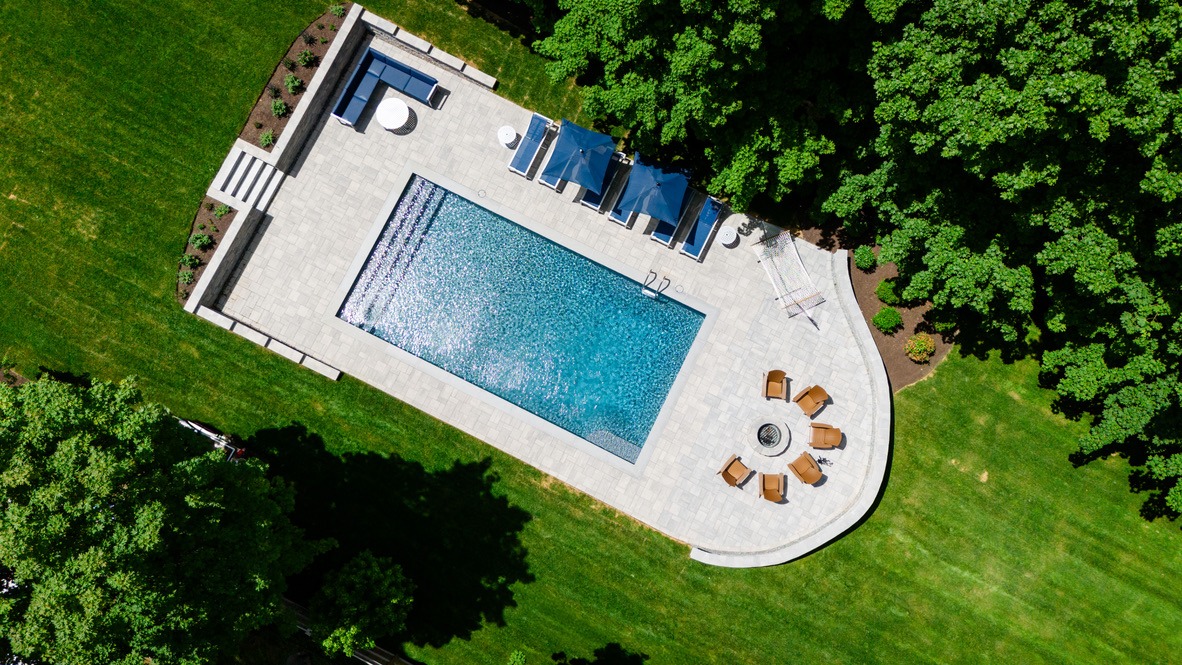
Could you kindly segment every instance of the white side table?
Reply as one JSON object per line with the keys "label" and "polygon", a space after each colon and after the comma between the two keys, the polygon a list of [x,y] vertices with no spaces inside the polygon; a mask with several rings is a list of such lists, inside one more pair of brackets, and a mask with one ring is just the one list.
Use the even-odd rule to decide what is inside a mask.
{"label": "white side table", "polygon": [[517,132],[512,126],[506,125],[500,127],[497,134],[498,141],[507,148],[515,148],[519,139]]}
{"label": "white side table", "polygon": [[717,239],[724,247],[732,248],[737,244],[738,240],[737,230],[733,227],[729,226],[722,226],[717,233]]}
{"label": "white side table", "polygon": [[407,124],[410,114],[410,110],[407,104],[401,100],[396,98],[388,98],[380,102],[376,110],[375,116],[378,122],[387,130],[397,130],[402,128]]}

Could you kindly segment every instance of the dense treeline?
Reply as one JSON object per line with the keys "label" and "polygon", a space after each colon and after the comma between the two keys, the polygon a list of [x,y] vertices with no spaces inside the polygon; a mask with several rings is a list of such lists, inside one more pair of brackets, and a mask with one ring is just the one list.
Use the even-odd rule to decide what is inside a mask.
{"label": "dense treeline", "polygon": [[586,87],[587,108],[600,124],[627,132],[629,147],[693,168],[711,190],[743,210],[762,197],[791,200],[812,210],[817,224],[842,223],[853,236],[880,239],[883,259],[898,263],[905,297],[933,301],[932,322],[976,344],[1040,353],[1045,381],[1057,390],[1064,411],[1093,419],[1080,445],[1083,459],[1120,450],[1138,467],[1139,486],[1155,489],[1146,512],[1176,516],[1182,509],[1182,318],[1182,92],[1182,6],[1165,0],[1111,2],[961,1],[852,3],[683,0],[559,0],[560,17],[536,49],[553,60],[554,77],[577,76]]}

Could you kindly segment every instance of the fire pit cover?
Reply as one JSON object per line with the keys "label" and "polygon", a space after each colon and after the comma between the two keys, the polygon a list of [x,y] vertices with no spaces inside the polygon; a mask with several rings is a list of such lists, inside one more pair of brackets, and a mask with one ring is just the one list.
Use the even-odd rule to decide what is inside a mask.
{"label": "fire pit cover", "polygon": [[757,433],[757,438],[761,446],[768,448],[773,448],[780,444],[781,438],[781,432],[778,426],[769,423],[759,426]]}

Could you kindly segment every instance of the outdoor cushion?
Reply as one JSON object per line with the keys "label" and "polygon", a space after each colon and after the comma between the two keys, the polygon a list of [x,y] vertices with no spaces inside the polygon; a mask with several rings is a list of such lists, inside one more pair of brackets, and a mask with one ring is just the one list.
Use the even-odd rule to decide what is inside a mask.
{"label": "outdoor cushion", "polygon": [[378,75],[376,75],[371,72],[367,72],[363,78],[355,93],[354,97],[367,101],[374,91],[380,79]]}
{"label": "outdoor cushion", "polygon": [[412,76],[402,90],[408,95],[426,104],[431,105],[430,97],[435,87],[436,83],[434,79],[427,80]]}
{"label": "outdoor cushion", "polygon": [[377,76],[381,76],[386,67],[385,63],[373,56],[372,52],[366,56],[365,60],[368,60],[368,65],[367,72]]}
{"label": "outdoor cushion", "polygon": [[696,221],[691,227],[682,245],[681,251],[687,255],[696,259],[700,258],[720,219],[721,213],[721,203],[711,196],[701,210]]}
{"label": "outdoor cushion", "polygon": [[411,80],[411,75],[407,72],[395,66],[386,67],[381,77],[382,81],[391,87],[400,90],[404,89]]}

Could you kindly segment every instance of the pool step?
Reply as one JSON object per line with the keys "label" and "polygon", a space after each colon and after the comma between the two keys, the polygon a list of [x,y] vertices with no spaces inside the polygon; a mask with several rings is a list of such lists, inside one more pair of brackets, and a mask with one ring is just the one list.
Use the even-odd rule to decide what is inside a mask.
{"label": "pool step", "polygon": [[447,192],[443,189],[419,177],[412,184],[410,188],[393,212],[390,219],[357,281],[359,284],[376,285],[380,288],[362,289],[368,295],[364,300],[350,300],[346,305],[352,319],[375,320],[380,317],[394,295],[422,245]]}
{"label": "pool step", "polygon": [[248,210],[252,208],[265,212],[285,174],[260,157],[247,151],[235,144],[227,156],[208,191],[210,196],[224,202],[238,210]]}

